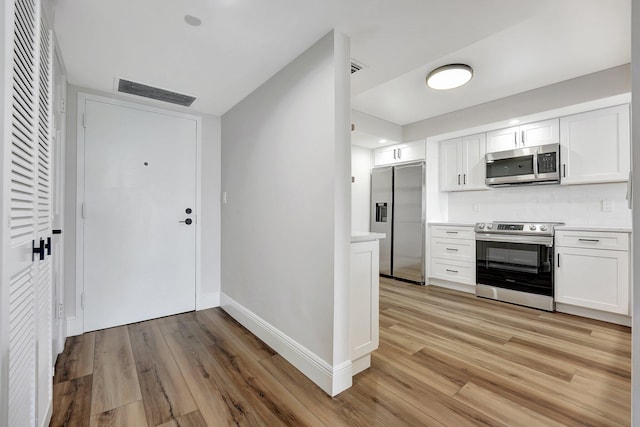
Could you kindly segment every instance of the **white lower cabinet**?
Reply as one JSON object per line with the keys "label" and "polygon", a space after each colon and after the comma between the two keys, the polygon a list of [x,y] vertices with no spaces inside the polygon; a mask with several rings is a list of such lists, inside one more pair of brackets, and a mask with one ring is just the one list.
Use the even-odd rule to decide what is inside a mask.
{"label": "white lower cabinet", "polygon": [[555,300],[560,303],[624,315],[630,315],[629,301],[630,297],[630,264],[629,233],[581,231],[557,231],[556,239]]}
{"label": "white lower cabinet", "polygon": [[465,285],[476,285],[475,268],[475,235],[473,226],[436,225],[432,225],[430,231],[430,277],[436,279],[444,280]]}
{"label": "white lower cabinet", "polygon": [[350,358],[352,362],[352,371],[354,375],[370,367],[370,353],[378,348],[379,338],[379,243],[377,239],[372,241],[356,242],[351,242],[350,277]]}

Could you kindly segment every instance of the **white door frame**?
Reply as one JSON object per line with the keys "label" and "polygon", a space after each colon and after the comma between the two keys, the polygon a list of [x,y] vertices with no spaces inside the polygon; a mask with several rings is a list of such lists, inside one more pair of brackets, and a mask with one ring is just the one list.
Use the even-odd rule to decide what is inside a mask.
{"label": "white door frame", "polygon": [[198,116],[150,106],[138,104],[107,97],[79,92],[77,107],[77,176],[76,199],[76,295],[75,303],[76,309],[75,319],[69,318],[67,324],[67,336],[77,335],[85,332],[83,299],[84,287],[84,231],[82,213],[84,198],[85,170],[85,130],[84,123],[85,103],[89,100],[151,112],[189,119],[196,121],[196,186],[195,225],[196,229],[195,268],[195,293],[196,297],[195,309],[205,308],[201,288],[201,228],[199,219],[201,214],[201,188],[202,166],[201,146],[202,134],[202,118]]}
{"label": "white door frame", "polygon": [[[52,158],[54,178],[53,197],[53,203],[52,207],[54,216],[52,225],[54,229],[64,230],[64,222],[65,214],[64,209],[65,189],[66,113],[67,75],[60,48],[54,32],[52,39],[53,47],[53,66],[52,84],[55,89],[60,77],[62,85],[59,92],[54,89],[52,97],[54,115],[57,108],[60,112],[61,119],[58,130],[53,122],[53,132],[58,132]],[[66,334],[64,298],[65,279],[64,268],[64,238],[63,234],[52,237],[59,240],[59,251],[54,252],[54,257],[53,276],[53,294],[54,302],[52,339],[53,337],[54,364],[57,356],[63,351]],[[59,77],[55,72],[55,62],[61,69]],[[61,314],[58,309],[60,306],[64,307]]]}

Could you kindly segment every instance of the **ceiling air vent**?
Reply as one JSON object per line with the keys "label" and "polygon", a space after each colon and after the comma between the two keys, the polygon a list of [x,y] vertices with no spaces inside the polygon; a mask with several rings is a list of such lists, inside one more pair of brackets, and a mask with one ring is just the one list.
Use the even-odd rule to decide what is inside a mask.
{"label": "ceiling air vent", "polygon": [[122,79],[119,79],[118,86],[118,92],[129,94],[166,102],[183,106],[191,106],[196,99],[195,97],[174,92],[169,91],[135,82]]}
{"label": "ceiling air vent", "polygon": [[365,67],[361,64],[360,64],[353,60],[351,60],[351,74],[353,74],[363,69]]}

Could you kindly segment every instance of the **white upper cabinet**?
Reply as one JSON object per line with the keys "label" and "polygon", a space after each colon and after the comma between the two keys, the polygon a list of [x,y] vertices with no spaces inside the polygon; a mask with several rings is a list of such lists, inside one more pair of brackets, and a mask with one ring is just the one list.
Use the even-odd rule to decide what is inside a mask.
{"label": "white upper cabinet", "polygon": [[628,179],[630,168],[630,118],[629,105],[627,104],[564,117],[560,119],[561,141],[561,185],[624,181]]}
{"label": "white upper cabinet", "polygon": [[487,189],[484,183],[485,179],[485,163],[486,143],[485,134],[479,134],[442,141],[439,146],[440,160],[439,164],[440,172],[440,191],[453,191],[476,190]]}
{"label": "white upper cabinet", "polygon": [[425,159],[425,140],[419,140],[413,142],[405,143],[379,148],[374,151],[374,158],[375,166],[379,166],[412,161],[423,160]]}
{"label": "white upper cabinet", "polygon": [[485,180],[486,168],[485,164],[486,144],[486,139],[485,134],[477,134],[462,138],[463,154],[463,189],[468,190],[481,190],[486,189]]}
{"label": "white upper cabinet", "polygon": [[525,147],[558,143],[560,139],[559,136],[559,119],[551,119],[498,130],[487,133],[486,152],[495,152],[508,150]]}
{"label": "white upper cabinet", "polygon": [[519,127],[506,128],[486,133],[486,148],[487,152],[496,152],[514,149],[518,147],[520,142],[519,135]]}
{"label": "white upper cabinet", "polygon": [[461,177],[462,141],[461,137],[454,139],[441,141],[439,145],[439,156],[440,186],[440,191],[456,191],[461,189]]}

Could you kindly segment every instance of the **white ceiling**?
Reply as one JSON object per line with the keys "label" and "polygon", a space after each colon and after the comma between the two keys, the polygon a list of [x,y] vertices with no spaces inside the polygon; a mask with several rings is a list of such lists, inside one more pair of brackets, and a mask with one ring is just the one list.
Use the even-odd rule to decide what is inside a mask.
{"label": "white ceiling", "polygon": [[[198,97],[191,109],[216,115],[223,114],[322,36],[334,28],[351,36],[351,57],[366,66],[352,77],[352,101],[354,109],[402,125],[571,78],[630,62],[630,0],[221,0],[54,0],[56,21],[55,28],[71,84],[109,92],[113,91],[115,78],[120,77]],[[424,77],[432,68],[451,62],[466,62],[475,69],[474,79],[462,88],[439,93],[424,86]],[[199,17],[203,23],[201,27],[190,27],[183,22],[186,14]]]}

